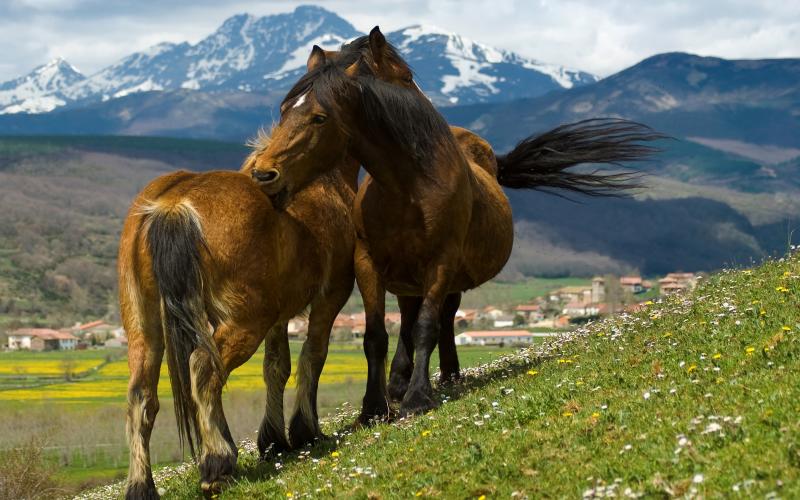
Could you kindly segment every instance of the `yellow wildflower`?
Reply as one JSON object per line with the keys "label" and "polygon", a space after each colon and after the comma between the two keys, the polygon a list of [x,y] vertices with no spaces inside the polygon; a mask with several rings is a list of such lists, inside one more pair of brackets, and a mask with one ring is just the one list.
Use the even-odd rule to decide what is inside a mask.
{"label": "yellow wildflower", "polygon": [[577,386],[583,385],[585,383],[582,381],[578,381],[574,384]]}
{"label": "yellow wildflower", "polygon": [[645,302],[645,305],[652,305],[655,303],[651,300],[649,300]]}
{"label": "yellow wildflower", "polygon": [[785,325],[783,326],[782,327],[782,331],[791,331],[791,327]]}
{"label": "yellow wildflower", "polygon": [[431,435],[431,431],[429,430],[423,430],[421,434],[422,437],[427,437]]}
{"label": "yellow wildflower", "polygon": [[539,371],[531,369],[533,370],[527,370],[527,374],[531,376],[534,376],[538,374],[538,372]]}
{"label": "yellow wildflower", "polygon": [[477,499],[478,500],[486,500],[486,495],[482,495],[484,494],[480,495]]}
{"label": "yellow wildflower", "polygon": [[697,366],[696,364],[691,364],[687,369],[687,373],[691,373],[696,370]]}
{"label": "yellow wildflower", "polygon": [[721,358],[723,356],[719,353],[717,353],[712,356],[713,357],[711,358],[716,360]]}
{"label": "yellow wildflower", "polygon": [[662,336],[665,338],[671,337],[672,336],[672,332],[667,332]]}
{"label": "yellow wildflower", "polygon": [[591,416],[594,418],[598,418],[600,417],[600,413],[598,412],[593,412]]}
{"label": "yellow wildflower", "polygon": [[561,414],[563,415],[561,416],[566,417],[572,417],[573,415],[573,413],[571,412],[565,412]]}
{"label": "yellow wildflower", "polygon": [[340,456],[340,453],[338,451],[334,451],[331,453],[331,457],[336,458]]}
{"label": "yellow wildflower", "polygon": [[748,346],[745,350],[745,351],[747,355],[751,355],[755,350],[755,348],[751,346]]}

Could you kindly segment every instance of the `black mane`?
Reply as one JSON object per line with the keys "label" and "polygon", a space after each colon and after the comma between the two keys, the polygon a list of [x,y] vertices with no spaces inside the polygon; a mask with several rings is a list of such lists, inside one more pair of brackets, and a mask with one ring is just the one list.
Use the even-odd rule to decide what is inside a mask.
{"label": "black mane", "polygon": [[[369,50],[364,36],[343,46],[340,56],[332,61],[328,61],[304,75],[290,90],[281,105],[282,113],[287,105],[312,90],[316,99],[327,112],[333,115],[339,115],[342,99],[349,99],[356,95],[360,95],[359,114],[366,129],[380,137],[397,145],[418,164],[423,167],[430,165],[439,145],[449,142],[454,143],[448,124],[427,98],[415,91],[384,82],[375,77],[368,64],[363,64],[363,50]],[[348,76],[344,70],[359,61],[359,75],[355,78]],[[390,47],[391,52],[396,54],[396,50]]]}

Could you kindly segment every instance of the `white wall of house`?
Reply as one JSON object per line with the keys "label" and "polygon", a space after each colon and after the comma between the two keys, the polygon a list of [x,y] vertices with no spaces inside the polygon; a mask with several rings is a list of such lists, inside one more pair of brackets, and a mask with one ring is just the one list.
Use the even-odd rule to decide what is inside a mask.
{"label": "white wall of house", "polygon": [[8,337],[8,348],[11,350],[27,349],[31,349],[31,336],[19,336],[13,335]]}

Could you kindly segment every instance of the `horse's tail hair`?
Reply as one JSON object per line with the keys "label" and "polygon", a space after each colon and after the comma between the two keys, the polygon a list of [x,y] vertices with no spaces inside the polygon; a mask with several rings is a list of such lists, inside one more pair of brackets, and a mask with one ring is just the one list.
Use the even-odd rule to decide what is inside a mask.
{"label": "horse's tail hair", "polygon": [[598,171],[568,171],[570,167],[588,163],[617,165],[621,167],[623,162],[632,162],[646,160],[661,149],[644,143],[667,138],[645,125],[624,119],[608,118],[595,118],[562,125],[542,134],[531,136],[523,140],[509,153],[497,157],[498,167],[497,177],[500,184],[506,187],[518,189],[522,188],[547,191],[566,190],[592,196],[625,197],[628,191],[645,187],[639,182],[642,174],[633,171],[602,173]]}
{"label": "horse's tail hair", "polygon": [[152,269],[161,299],[161,317],[176,418],[181,448],[188,443],[192,457],[201,440],[191,388],[190,357],[197,348],[207,351],[218,373],[222,373],[222,362],[211,332],[204,297],[204,282],[201,259],[201,253],[206,247],[199,214],[187,199],[172,204],[159,202],[151,203],[143,208],[148,246],[152,261]]}

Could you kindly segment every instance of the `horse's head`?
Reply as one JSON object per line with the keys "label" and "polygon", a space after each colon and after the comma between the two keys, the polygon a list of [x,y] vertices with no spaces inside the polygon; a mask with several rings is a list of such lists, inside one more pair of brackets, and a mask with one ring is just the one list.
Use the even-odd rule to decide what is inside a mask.
{"label": "horse's head", "polygon": [[308,63],[310,71],[291,89],[282,103],[280,121],[272,129],[268,143],[255,153],[248,170],[253,178],[278,207],[282,206],[297,192],[319,175],[334,168],[344,160],[347,149],[349,135],[341,120],[341,115],[346,112],[332,96],[346,95],[349,90],[346,84],[351,79],[335,73],[344,71],[327,60],[323,50],[315,46]]}
{"label": "horse's head", "polygon": [[422,92],[414,80],[414,75],[411,68],[398,52],[385,38],[378,26],[375,26],[367,36],[360,37],[341,47],[340,51],[325,51],[326,57],[330,60],[346,59],[349,65],[356,58],[360,58],[374,76],[390,84]]}

